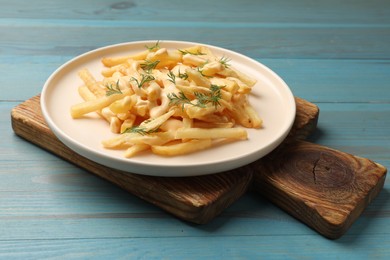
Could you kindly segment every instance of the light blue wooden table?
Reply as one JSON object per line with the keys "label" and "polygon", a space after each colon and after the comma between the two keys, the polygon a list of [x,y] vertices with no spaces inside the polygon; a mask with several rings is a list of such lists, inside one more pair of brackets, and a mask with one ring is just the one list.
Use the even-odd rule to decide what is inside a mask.
{"label": "light blue wooden table", "polygon": [[328,240],[290,216],[255,193],[246,194],[208,225],[195,225],[184,222],[93,175],[25,141],[13,133],[10,120],[11,109],[30,97],[39,94],[46,79],[60,65],[79,54],[102,46],[129,41],[155,39],[195,41],[220,46],[242,53],[263,63],[275,71],[288,83],[295,95],[314,103],[321,109],[318,128],[311,141],[370,159],[390,168],[390,1],[368,0],[345,1],[275,0],[269,1],[239,0],[217,1],[151,1],[75,0],[57,1],[8,1],[0,0],[0,137],[0,259],[40,259],[44,258],[81,259],[257,259],[284,258],[299,259],[390,259],[390,180],[386,180],[384,189],[343,237],[337,240]]}

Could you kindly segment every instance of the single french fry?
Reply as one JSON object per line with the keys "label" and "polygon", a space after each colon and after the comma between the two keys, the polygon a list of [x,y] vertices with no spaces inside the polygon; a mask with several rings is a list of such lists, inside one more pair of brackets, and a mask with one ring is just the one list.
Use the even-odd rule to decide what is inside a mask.
{"label": "single french fry", "polygon": [[115,101],[109,105],[109,107],[113,113],[117,114],[119,113],[123,113],[127,112],[132,109],[132,107],[136,104],[137,100],[136,96],[134,95],[130,95],[132,96],[126,96],[121,99]]}
{"label": "single french fry", "polygon": [[194,99],[196,98],[195,93],[199,93],[206,94],[210,93],[210,89],[206,87],[194,85],[187,85],[189,86],[183,85],[176,85],[176,88],[182,92],[186,97],[190,99]]}
{"label": "single french fry", "polygon": [[134,126],[135,121],[136,119],[136,115],[132,114],[130,114],[127,119],[124,120],[121,126],[121,130],[120,132],[122,133],[126,131],[126,129],[128,129]]}
{"label": "single french fry", "polygon": [[215,60],[219,60],[219,58],[206,46],[200,46],[200,53],[203,55],[200,55],[206,59],[206,60],[211,61]]}
{"label": "single french fry", "polygon": [[154,52],[149,53],[145,59],[145,61],[151,62],[155,62],[159,61],[155,67],[156,69],[160,69],[167,68],[171,69],[176,66],[177,62],[181,62],[182,56],[182,54],[178,51],[176,50],[172,51],[168,51],[166,48],[162,48]]}
{"label": "single french fry", "polygon": [[194,124],[194,128],[201,128],[205,129],[210,128],[231,128],[234,126],[234,122],[213,122],[199,121],[195,121]]}
{"label": "single french fry", "polygon": [[206,63],[207,61],[208,60],[198,55],[188,54],[184,54],[182,60],[183,58],[183,64],[193,66],[201,66],[201,65]]}
{"label": "single french fry", "polygon": [[81,69],[83,70],[79,71],[79,76],[83,81],[84,83],[93,94],[98,98],[106,95],[106,91],[104,88],[100,87],[98,83],[88,69]]}
{"label": "single french fry", "polygon": [[210,88],[211,84],[209,80],[205,77],[198,71],[194,69],[187,69],[186,72],[188,76],[189,80],[194,81],[196,85],[205,87]]}
{"label": "single french fry", "polygon": [[257,129],[262,127],[262,120],[258,115],[254,109],[250,104],[246,104],[244,109],[249,117],[251,121],[252,127]]}
{"label": "single french fry", "polygon": [[210,147],[211,147],[212,143],[211,139],[205,139],[201,140],[191,140],[187,142],[170,145],[157,145],[151,146],[151,149],[153,153],[164,156],[175,156],[187,154],[206,149]]}
{"label": "single french fry", "polygon": [[115,149],[124,147],[128,147],[132,145],[134,145],[135,144],[128,141],[137,136],[139,135],[136,133],[123,133],[112,138],[105,140],[102,141],[102,143],[103,147],[111,149]]}
{"label": "single french fry", "polygon": [[129,158],[133,157],[140,153],[141,152],[145,151],[150,149],[150,145],[144,144],[137,144],[127,148],[127,150],[125,152],[124,157]]}
{"label": "single french fry", "polygon": [[244,73],[236,69],[229,67],[230,68],[225,68],[225,70],[218,72],[219,74],[224,76],[227,77],[234,77],[239,79],[246,84],[251,87],[253,87],[256,83],[257,81]]}
{"label": "single french fry", "polygon": [[226,92],[229,92],[230,95],[234,95],[238,90],[240,88],[236,81],[232,80],[232,78],[227,78],[211,77],[210,80],[211,84],[219,86],[223,86],[222,90]]}
{"label": "single french fry", "polygon": [[211,128],[207,129],[197,128],[183,128],[177,130],[175,136],[176,139],[188,138],[195,139],[211,139],[224,138],[243,139],[247,139],[247,132],[245,129],[241,128]]}
{"label": "single french fry", "polygon": [[234,121],[245,127],[250,128],[252,128],[253,127],[251,118],[248,116],[246,112],[244,107],[240,106],[234,106],[232,110],[229,110],[230,117],[231,116],[234,120]]}
{"label": "single french fry", "polygon": [[[182,119],[183,124],[182,128],[192,128],[194,125],[194,120],[190,118],[185,117],[185,118]],[[190,140],[191,139],[185,138],[180,139],[183,141],[181,142],[186,142]]]}
{"label": "single french fry", "polygon": [[101,72],[104,77],[110,77],[114,75],[116,73],[126,74],[126,71],[130,65],[128,62],[126,62],[121,64],[120,64],[110,67],[106,69]]}
{"label": "single french fry", "polygon": [[[252,88],[240,80],[240,79],[232,77],[228,77],[227,80],[233,81],[237,84],[238,88],[236,92],[242,94],[249,94],[251,92]],[[233,94],[235,94],[234,92]]]}
{"label": "single french fry", "polygon": [[170,69],[174,68],[177,64],[177,63],[181,62],[182,58],[182,54],[180,52],[176,51],[168,51],[168,56],[165,60],[161,61],[157,64],[156,69],[161,69],[166,68]]}
{"label": "single french fry", "polygon": [[193,119],[187,118],[183,118],[183,127],[186,128],[190,128],[192,127],[194,123]]}
{"label": "single french fry", "polygon": [[183,121],[178,119],[172,118],[171,118],[167,120],[160,126],[160,129],[163,131],[176,131],[178,129],[183,127]]}
{"label": "single french fry", "polygon": [[133,116],[130,111],[126,111],[128,112],[119,113],[115,115],[121,120],[124,121],[128,119],[128,118]]}
{"label": "single french fry", "polygon": [[132,133],[123,133],[117,136],[107,140],[102,141],[103,146],[106,148],[111,148],[111,149],[125,146],[129,146],[138,144],[157,145],[163,145],[175,139],[175,136],[173,130],[168,132],[161,132],[146,134],[141,134],[136,132]]}
{"label": "single french fry", "polygon": [[135,144],[139,144],[158,145],[163,145],[169,142],[174,140],[175,137],[173,131],[168,131],[170,132],[159,132],[146,135],[142,135],[138,134],[139,135],[130,139],[132,140],[128,140],[129,142],[130,143]]}
{"label": "single french fry", "polygon": [[[79,95],[86,101],[95,100],[97,99],[95,95],[84,85],[78,88]],[[112,115],[108,115],[102,111],[96,111],[97,114],[107,121],[110,122]]]}
{"label": "single french fry", "polygon": [[[194,122],[199,122],[197,121],[203,122],[207,124],[211,124],[224,123],[232,122],[230,117],[224,113],[220,114],[210,114],[205,116],[201,116],[197,118]],[[200,127],[203,128],[207,128],[205,127]],[[195,127],[194,125],[193,127]],[[209,126],[208,128],[210,128]]]}
{"label": "single french fry", "polygon": [[105,107],[99,111],[94,111],[99,114],[108,122],[110,122],[112,117],[116,117],[116,115],[108,108],[110,107]]}
{"label": "single french fry", "polygon": [[150,131],[158,128],[166,121],[175,113],[173,110],[171,110],[160,116],[150,120],[145,121],[140,124],[140,128],[141,127],[145,129],[145,131]]}
{"label": "single french fry", "polygon": [[180,52],[184,54],[191,54],[191,53],[195,55],[199,55],[204,53],[202,53],[202,47],[204,46],[199,45],[195,45],[190,47],[179,49]]}
{"label": "single french fry", "polygon": [[196,119],[198,119],[212,114],[217,111],[216,110],[215,106],[210,103],[208,104],[207,104],[203,107],[189,105],[185,105],[185,112],[189,118]]}
{"label": "single french fry", "polygon": [[116,117],[112,117],[110,120],[110,131],[113,133],[120,133],[121,124],[122,124],[121,120],[120,119]]}
{"label": "single french fry", "polygon": [[146,91],[148,98],[149,101],[153,102],[157,100],[161,97],[161,87],[156,82],[152,82],[148,87]]}
{"label": "single french fry", "polygon": [[213,76],[218,73],[224,69],[224,66],[220,63],[222,62],[216,61],[212,61],[214,62],[206,63],[202,68],[202,74],[209,77]]}
{"label": "single french fry", "polygon": [[128,60],[130,59],[137,60],[141,60],[145,59],[148,54],[149,54],[149,50],[146,50],[139,53],[124,56],[116,57],[106,57],[102,59],[102,63],[107,67],[111,67],[124,63]]}
{"label": "single french fry", "polygon": [[227,113],[237,122],[241,125],[248,128],[260,128],[262,123],[262,121],[256,114],[254,110],[250,105],[248,101],[247,96],[242,94],[236,94],[233,98],[233,104],[230,108],[229,106]]}
{"label": "single french fry", "polygon": [[[193,85],[181,85],[177,84],[176,87],[178,89],[188,98],[191,99],[195,99],[196,97],[196,93],[204,94],[205,95],[211,97],[216,95],[212,90],[211,88],[201,86]],[[224,90],[225,87],[223,85],[219,87],[219,91],[221,99],[221,100],[225,100],[226,102],[230,102],[232,98],[232,94],[229,92]]]}
{"label": "single french fry", "polygon": [[79,118],[88,113],[92,112],[99,111],[105,107],[109,106],[111,103],[117,100],[121,99],[130,93],[130,89],[125,91],[121,93],[123,94],[116,94],[108,96],[104,96],[100,98],[93,100],[88,101],[74,105],[71,108],[71,116],[74,118]]}

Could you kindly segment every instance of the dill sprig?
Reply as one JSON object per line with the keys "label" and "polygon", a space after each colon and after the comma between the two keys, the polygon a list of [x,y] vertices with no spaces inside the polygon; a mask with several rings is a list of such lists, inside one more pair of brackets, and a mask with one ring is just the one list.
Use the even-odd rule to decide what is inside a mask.
{"label": "dill sprig", "polygon": [[198,103],[202,105],[204,107],[207,105],[205,104],[212,103],[210,104],[214,105],[215,109],[220,105],[219,101],[222,97],[221,91],[221,87],[216,85],[211,85],[209,94],[200,93],[198,92],[194,93],[194,94],[198,100]]}
{"label": "dill sprig", "polygon": [[159,39],[155,44],[151,46],[145,45],[145,49],[146,48],[150,51],[152,52],[157,50],[160,49],[159,41],[160,43]]}
{"label": "dill sprig", "polygon": [[196,70],[204,77],[209,78],[211,77],[204,74],[203,73],[203,69],[204,65],[205,65],[209,62],[205,62],[205,63],[198,67],[196,67]]}
{"label": "dill sprig", "polygon": [[146,135],[157,132],[159,131],[159,127],[158,127],[154,129],[147,130],[145,127],[139,126],[135,126],[127,128],[122,132],[122,134],[127,133],[136,133],[142,135]]}
{"label": "dill sprig", "polygon": [[181,73],[179,69],[178,76],[178,77],[185,80],[189,78],[187,77],[189,77],[187,73]]}
{"label": "dill sprig", "polygon": [[226,68],[230,67],[229,61],[230,63],[231,59],[229,58],[224,56],[220,58],[219,62]]}
{"label": "dill sprig", "polygon": [[170,81],[175,84],[176,84],[176,77],[178,77],[185,80],[188,79],[188,74],[186,73],[181,73],[179,69],[178,75],[177,76],[171,71],[168,72],[167,76],[169,77],[169,81]]}
{"label": "dill sprig", "polygon": [[197,52],[192,52],[187,50],[183,50],[179,49],[179,53],[180,51],[183,55],[187,54],[196,55],[206,55],[206,53],[203,53],[199,50],[195,51]]}
{"label": "dill sprig", "polygon": [[194,105],[188,97],[181,91],[177,93],[179,94],[173,93],[169,93],[167,96],[170,102],[169,104],[172,105],[180,105],[182,106],[182,110],[184,110],[184,105],[187,104]]}
{"label": "dill sprig", "polygon": [[138,87],[138,88],[142,88],[143,85],[148,82],[155,80],[155,79],[152,75],[146,74],[141,74],[141,79],[140,81],[134,77],[131,78],[131,81],[137,82],[136,83]]}
{"label": "dill sprig", "polygon": [[169,77],[169,81],[170,81],[175,84],[176,84],[176,78],[175,74],[171,71],[168,71],[170,72],[166,75]]}
{"label": "dill sprig", "polygon": [[118,80],[115,85],[115,88],[112,83],[106,85],[107,90],[106,92],[106,96],[110,96],[114,94],[122,94],[122,92],[119,87],[119,80]]}
{"label": "dill sprig", "polygon": [[140,67],[148,73],[149,73],[154,69],[155,69],[158,64],[161,61],[159,60],[153,61],[145,60],[145,62],[140,64]]}
{"label": "dill sprig", "polygon": [[196,96],[197,101],[196,103],[192,102],[181,90],[178,94],[174,93],[169,93],[167,96],[170,101],[170,105],[180,105],[182,106],[182,110],[184,110],[184,105],[187,104],[198,107],[203,108],[205,108],[208,103],[210,103],[215,106],[215,110],[220,104],[219,100],[222,98],[221,90],[220,90],[222,87],[215,85],[211,85],[209,93],[194,92],[195,98]]}

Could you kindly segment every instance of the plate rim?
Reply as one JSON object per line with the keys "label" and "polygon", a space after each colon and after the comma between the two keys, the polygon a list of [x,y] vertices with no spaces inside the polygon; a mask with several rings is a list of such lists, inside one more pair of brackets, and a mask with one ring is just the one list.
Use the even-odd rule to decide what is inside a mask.
{"label": "plate rim", "polygon": [[[296,113],[296,105],[294,96],[290,88],[280,76],[264,64],[247,56],[232,50],[221,47],[208,44],[189,41],[165,40],[146,40],[144,41],[132,41],[113,44],[93,49],[76,56],[59,66],[47,79],[45,83],[40,97],[42,113],[46,122],[57,138],[74,152],[104,166],[131,173],[154,176],[177,177],[185,177],[212,174],[224,171],[232,170],[243,166],[263,157],[269,153],[282,143],[290,131],[293,125]],[[46,105],[46,100],[50,87],[50,83],[60,72],[73,63],[97,52],[134,45],[156,43],[157,41],[161,43],[167,43],[177,45],[200,45],[205,46],[222,51],[230,52],[244,59],[249,60],[260,66],[270,74],[283,85],[285,91],[287,92],[289,101],[291,105],[290,117],[281,136],[276,137],[277,141],[274,141],[261,150],[266,150],[260,157],[256,156],[256,152],[242,154],[235,156],[233,161],[228,159],[203,163],[193,162],[195,163],[184,165],[176,165],[172,164],[168,165],[154,164],[139,162],[134,162],[127,158],[120,158],[108,156],[74,140],[61,130],[54,122],[51,117]],[[112,161],[132,165],[130,172],[122,167],[112,167]],[[191,171],[184,174],[171,173],[169,174],[161,174],[161,171],[164,172],[168,169],[174,169],[174,172],[187,170],[191,167]],[[232,164],[237,165],[237,161],[243,161],[238,167],[232,167]],[[218,169],[223,168],[223,170],[214,171],[211,166]],[[160,170],[158,174],[156,171],[156,167]],[[99,161],[95,160],[99,157]]]}

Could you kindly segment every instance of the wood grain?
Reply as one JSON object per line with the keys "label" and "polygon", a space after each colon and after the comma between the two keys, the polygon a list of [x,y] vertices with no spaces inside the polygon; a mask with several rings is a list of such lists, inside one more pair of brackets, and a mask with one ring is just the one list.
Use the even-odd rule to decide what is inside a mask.
{"label": "wood grain", "polygon": [[[184,30],[176,24],[166,24],[162,21],[155,24],[163,23],[157,27],[150,27],[150,24],[135,26],[131,22],[128,26],[119,26],[115,23],[106,26],[98,24],[81,30],[70,25],[67,21],[49,26],[40,23],[36,24],[30,21],[37,29],[33,25],[16,27],[19,30],[10,30],[6,27],[0,27],[0,33],[5,38],[4,51],[10,55],[42,55],[74,57],[87,51],[112,44],[130,41],[139,41],[147,39],[177,39],[177,31],[180,31],[180,39],[214,45],[237,51],[252,58],[261,60],[266,58],[293,59],[301,58],[310,59],[389,59],[390,55],[387,48],[390,41],[390,28],[362,27],[358,34],[349,28],[335,27],[313,27],[309,26],[304,28],[297,27],[265,25],[261,23],[254,27],[226,26],[222,23],[216,29],[210,22],[198,27],[194,27],[189,30]],[[338,51],[346,46],[355,44],[359,41],[365,44],[375,44],[366,39],[382,39],[375,42],[376,51],[374,53],[365,48],[345,48],[342,52]],[[11,42],[22,41],[27,38],[29,39],[28,45],[15,47]],[[110,38],[102,37],[102,32],[111,30],[115,31]],[[260,44],[254,44],[252,40],[254,35]],[[135,34],[132,38],[128,36],[129,29]],[[333,40],[332,44],[322,44],[329,39]],[[37,33],[45,37],[40,38],[34,37]],[[208,35],[205,37],[199,38],[199,35]],[[298,73],[300,69],[294,68]],[[57,33],[60,28],[61,34]],[[280,34],[284,37],[279,38]]]}
{"label": "wood grain", "polygon": [[[374,24],[379,22],[389,23],[390,19],[389,10],[382,5],[360,0],[353,1],[353,12],[350,3],[341,4],[336,0],[315,3],[315,8],[322,12],[309,12],[305,11],[314,4],[309,0],[304,0],[292,2],[288,1],[276,1],[272,4],[265,5],[263,1],[252,1],[244,2],[233,0],[224,0],[224,6],[204,0],[192,1],[182,1],[178,0],[162,1],[149,0],[135,1],[95,0],[93,6],[87,1],[79,1],[71,0],[55,3],[49,0],[40,0],[38,5],[25,5],[21,6],[19,2],[8,2],[2,6],[2,18],[19,18],[35,20],[44,18],[49,19],[62,19],[66,21],[79,19],[87,21],[99,19],[105,21],[127,21],[135,23],[160,22],[171,22],[173,18],[183,23],[190,22],[212,22],[246,23],[250,25],[254,23],[292,23],[309,24],[314,22],[335,24],[348,22],[353,23],[360,23],[363,11],[365,24]],[[198,15],[205,12],[209,15]],[[203,6],[209,6],[206,11]]]}
{"label": "wood grain", "polygon": [[75,153],[59,141],[50,130],[43,119],[40,108],[39,96],[35,96],[16,107],[12,111],[12,125],[15,133],[22,137],[87,170],[113,183],[139,197],[163,209],[184,220],[200,224],[209,222],[224,209],[236,200],[245,192],[252,180],[252,175],[251,171],[240,170],[239,172],[228,172],[212,175],[202,176],[187,178],[173,178],[155,177],[133,174],[112,169],[91,161]]}
{"label": "wood grain", "polygon": [[285,145],[282,149],[278,149],[266,157],[257,166],[254,177],[254,185],[256,190],[290,214],[303,222],[326,237],[333,239],[340,238],[357,219],[368,205],[378,194],[383,187],[387,171],[385,167],[370,160],[304,141],[296,141]]}
{"label": "wood grain", "polygon": [[316,105],[298,97],[295,97],[296,109],[296,116],[292,127],[289,134],[285,140],[284,143],[292,142],[290,141],[295,140],[303,140],[307,138],[310,134],[314,132],[317,126],[319,115],[319,109]]}

